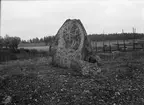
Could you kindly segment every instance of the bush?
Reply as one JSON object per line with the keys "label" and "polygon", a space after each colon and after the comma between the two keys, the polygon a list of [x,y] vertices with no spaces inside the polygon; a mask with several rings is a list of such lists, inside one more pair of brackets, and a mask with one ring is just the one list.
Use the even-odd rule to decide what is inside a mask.
{"label": "bush", "polygon": [[[0,41],[1,44],[2,42],[3,46],[1,47],[5,46],[6,48],[17,49],[19,44],[21,40],[19,37],[11,37],[7,35],[3,38],[3,41]],[[1,37],[0,39],[2,39]]]}

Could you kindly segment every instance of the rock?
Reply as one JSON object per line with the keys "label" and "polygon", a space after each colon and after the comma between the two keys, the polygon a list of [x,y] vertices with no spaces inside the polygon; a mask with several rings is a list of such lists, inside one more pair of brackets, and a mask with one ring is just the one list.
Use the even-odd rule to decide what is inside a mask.
{"label": "rock", "polygon": [[[88,60],[89,55],[91,55],[92,51],[91,44],[90,46],[89,40],[88,40],[86,31],[80,20],[74,19],[67,19],[62,26],[58,31],[54,39],[54,41],[51,46],[50,52],[52,57],[52,64],[56,65],[60,67],[68,68],[72,68],[80,70],[81,70],[85,67],[82,67],[83,64],[90,65],[92,65],[92,63],[89,63]],[[97,61],[98,61],[95,57],[94,59]],[[93,64],[93,66],[98,66],[94,64]],[[84,63],[79,63],[82,62]]]}
{"label": "rock", "polygon": [[101,70],[98,66],[97,63],[88,63],[90,62],[80,60],[79,62],[80,68],[81,66],[81,71],[82,75],[89,76],[94,76],[101,72]]}
{"label": "rock", "polygon": [[2,103],[6,105],[7,104],[11,103],[12,97],[10,96],[6,96],[4,99],[4,101]]}
{"label": "rock", "polygon": [[67,19],[65,22],[59,30],[55,37],[55,40],[53,44],[52,45],[52,51],[53,55],[52,59],[53,63],[59,66],[64,67],[71,68],[71,61],[74,60],[85,60],[86,58],[86,57],[90,51],[91,50],[89,42],[87,38],[87,34],[80,20],[72,19],[74,20]]}
{"label": "rock", "polygon": [[89,55],[87,58],[87,61],[91,63],[97,63],[99,67],[102,63],[102,62],[101,58],[97,55],[91,54],[93,55]]}

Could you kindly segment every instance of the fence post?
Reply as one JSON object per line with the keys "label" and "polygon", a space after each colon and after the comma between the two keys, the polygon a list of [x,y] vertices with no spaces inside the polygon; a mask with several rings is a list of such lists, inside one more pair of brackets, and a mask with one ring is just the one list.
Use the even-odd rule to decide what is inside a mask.
{"label": "fence post", "polygon": [[126,50],[125,38],[123,41],[124,49],[125,52]]}
{"label": "fence post", "polygon": [[118,39],[117,41],[117,50],[119,51],[120,50],[119,45]]}
{"label": "fence post", "polygon": [[105,52],[105,45],[103,43],[103,52]]}
{"label": "fence post", "polygon": [[135,50],[135,39],[133,39],[133,50]]}
{"label": "fence post", "polygon": [[104,39],[104,31],[103,33],[103,52],[105,52],[105,48]]}
{"label": "fence post", "polygon": [[2,58],[0,54],[0,63],[2,60]]}
{"label": "fence post", "polygon": [[133,50],[135,50],[135,33],[136,29],[134,27],[133,29]]}
{"label": "fence post", "polygon": [[141,47],[142,45],[142,49],[144,52],[144,44],[142,42]]}
{"label": "fence post", "polygon": [[109,50],[110,54],[112,52],[111,49],[110,39],[109,42]]}
{"label": "fence post", "polygon": [[103,52],[105,52],[105,48],[104,39],[105,41],[104,36],[104,30],[103,32]]}
{"label": "fence post", "polygon": [[97,51],[97,40],[96,42],[96,53]]}

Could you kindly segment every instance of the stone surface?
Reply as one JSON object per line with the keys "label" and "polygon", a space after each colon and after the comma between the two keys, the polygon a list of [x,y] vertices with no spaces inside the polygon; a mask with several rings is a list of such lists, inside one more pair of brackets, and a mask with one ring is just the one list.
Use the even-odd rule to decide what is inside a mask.
{"label": "stone surface", "polygon": [[[89,63],[88,60],[89,55],[91,55],[92,49],[90,45],[89,40],[88,40],[86,31],[83,26],[80,20],[72,19],[74,20],[67,19],[58,31],[56,35],[53,43],[51,47],[52,62],[55,65],[60,66],[58,67],[73,68],[81,70],[85,68],[82,65],[86,63],[86,65],[92,65],[98,66],[92,63]],[[80,62],[84,62],[85,63],[80,63]]]}
{"label": "stone surface", "polygon": [[80,65],[81,69],[81,71],[82,75],[89,76],[94,76],[101,72],[101,70],[98,66],[97,63],[88,63],[90,62],[80,60],[78,63]]}
{"label": "stone surface", "polygon": [[98,55],[92,54],[90,56],[89,54],[86,61],[90,62],[91,63],[96,63],[100,66],[102,64],[102,60],[101,59]]}

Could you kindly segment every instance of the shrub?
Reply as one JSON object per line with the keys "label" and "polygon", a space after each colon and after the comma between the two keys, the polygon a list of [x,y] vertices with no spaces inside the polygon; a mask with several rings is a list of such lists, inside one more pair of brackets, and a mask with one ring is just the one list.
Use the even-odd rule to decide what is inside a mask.
{"label": "shrub", "polygon": [[21,40],[19,37],[11,37],[7,35],[4,37],[4,45],[6,48],[17,49],[19,44]]}

